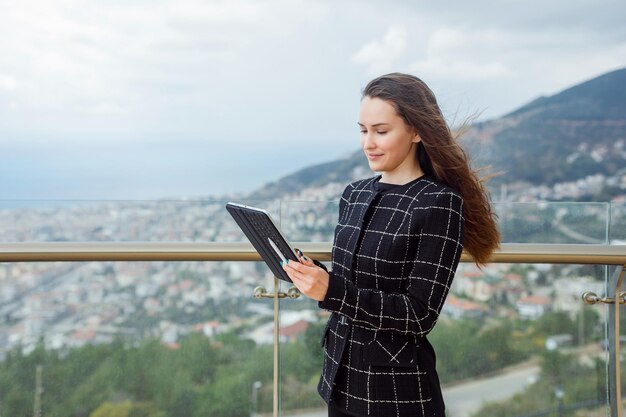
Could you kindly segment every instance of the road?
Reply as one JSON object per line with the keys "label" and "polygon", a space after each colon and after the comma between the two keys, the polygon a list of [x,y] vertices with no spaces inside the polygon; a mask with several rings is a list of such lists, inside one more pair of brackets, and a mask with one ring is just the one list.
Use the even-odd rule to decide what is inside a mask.
{"label": "road", "polygon": [[567,236],[581,243],[594,244],[603,244],[607,242],[603,239],[599,239],[588,236],[578,232],[572,229],[558,220],[554,220],[553,224],[557,229]]}
{"label": "road", "polygon": [[538,377],[540,370],[539,366],[532,365],[527,367],[516,369],[497,376],[464,383],[450,388],[444,388],[443,393],[447,409],[447,417],[469,417],[471,414],[479,409],[483,402],[504,400],[522,389],[527,385]]}

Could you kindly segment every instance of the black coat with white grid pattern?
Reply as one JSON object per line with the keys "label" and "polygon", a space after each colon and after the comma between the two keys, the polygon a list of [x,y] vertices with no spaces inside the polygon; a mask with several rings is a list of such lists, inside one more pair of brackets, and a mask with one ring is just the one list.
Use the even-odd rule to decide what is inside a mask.
{"label": "black coat with white grid pattern", "polygon": [[444,406],[435,365],[435,353],[426,336],[435,325],[451,285],[462,251],[464,227],[462,198],[456,191],[425,175],[382,194],[373,186],[380,176],[350,183],[343,192],[339,205],[339,220],[335,230],[332,252],[332,267],[327,294],[319,306],[332,312],[323,335],[324,363],[318,390],[323,399],[353,415],[394,417],[411,416],[444,416]]}

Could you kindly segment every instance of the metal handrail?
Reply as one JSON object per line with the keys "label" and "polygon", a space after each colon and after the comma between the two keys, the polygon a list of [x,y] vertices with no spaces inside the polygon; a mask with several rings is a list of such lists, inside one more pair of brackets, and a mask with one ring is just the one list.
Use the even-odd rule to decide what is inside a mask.
{"label": "metal handrail", "polygon": [[[231,243],[223,242],[52,242],[39,243],[25,242],[13,243],[0,243],[0,262],[85,261],[260,261],[261,257],[248,242]],[[493,254],[491,263],[528,263],[626,265],[626,245],[568,244],[502,244],[501,248]],[[331,257],[332,242],[313,243],[309,242],[293,242],[294,247],[299,248],[310,257],[322,261],[329,261]],[[461,262],[472,262],[472,257],[464,250]]]}

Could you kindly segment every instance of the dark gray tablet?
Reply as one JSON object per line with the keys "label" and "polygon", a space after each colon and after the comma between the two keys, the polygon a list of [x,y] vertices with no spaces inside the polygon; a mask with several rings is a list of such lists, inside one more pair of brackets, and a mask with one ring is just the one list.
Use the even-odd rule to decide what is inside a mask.
{"label": "dark gray tablet", "polygon": [[287,282],[292,282],[291,280],[280,264],[281,260],[289,259],[298,262],[298,259],[294,250],[276,224],[268,212],[262,209],[232,202],[228,202],[225,207],[276,277]]}

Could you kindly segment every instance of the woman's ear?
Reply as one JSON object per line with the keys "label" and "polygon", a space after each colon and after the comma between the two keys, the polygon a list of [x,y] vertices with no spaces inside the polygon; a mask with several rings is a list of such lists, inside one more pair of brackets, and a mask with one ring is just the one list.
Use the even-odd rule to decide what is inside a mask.
{"label": "woman's ear", "polygon": [[413,139],[412,138],[412,143],[419,143],[421,140],[421,138],[419,134],[415,133]]}

